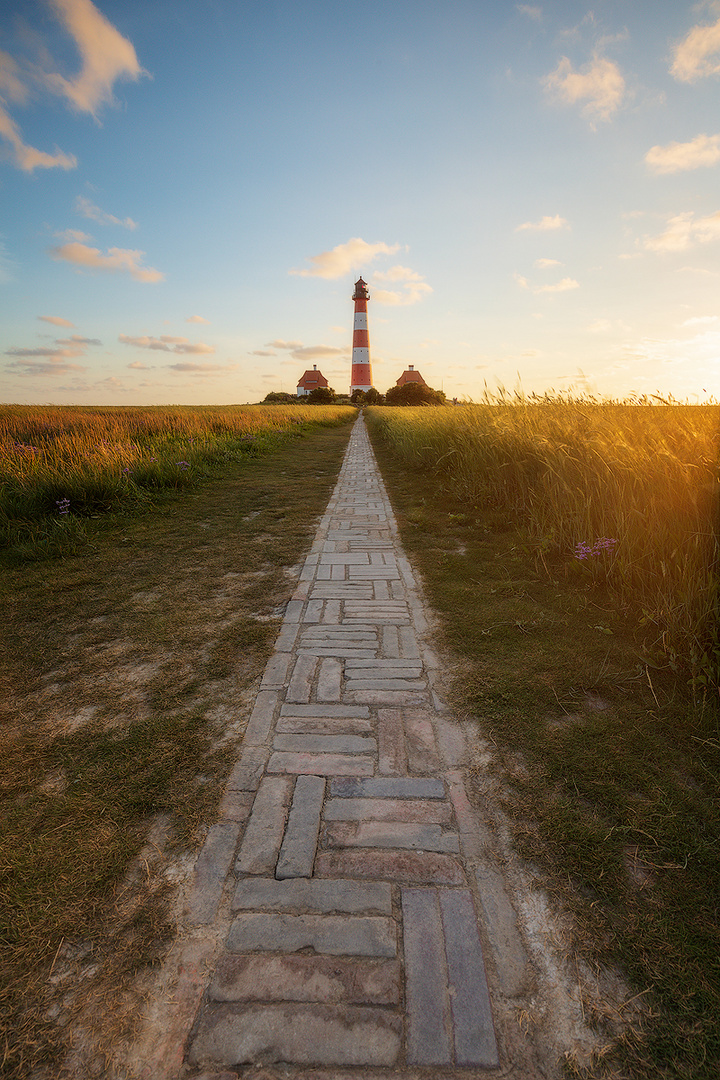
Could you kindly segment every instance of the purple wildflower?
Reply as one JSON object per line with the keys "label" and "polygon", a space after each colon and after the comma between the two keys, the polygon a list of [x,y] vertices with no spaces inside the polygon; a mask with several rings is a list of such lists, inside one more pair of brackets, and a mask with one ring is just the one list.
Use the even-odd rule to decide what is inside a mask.
{"label": "purple wildflower", "polygon": [[56,505],[58,506],[60,515],[66,515],[69,513],[70,501],[67,497],[60,500],[56,500]]}
{"label": "purple wildflower", "polygon": [[585,542],[579,542],[576,546],[574,556],[576,559],[583,560],[597,555],[604,551],[613,551],[618,541],[613,538],[604,537],[602,538],[597,538],[591,546]]}

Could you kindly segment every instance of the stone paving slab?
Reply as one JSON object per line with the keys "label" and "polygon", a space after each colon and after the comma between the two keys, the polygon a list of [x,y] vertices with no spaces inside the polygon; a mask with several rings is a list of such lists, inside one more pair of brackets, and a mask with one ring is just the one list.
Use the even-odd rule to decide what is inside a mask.
{"label": "stone paving slab", "polygon": [[429,627],[410,565],[401,548],[391,508],[361,418],[354,428],[340,475],[284,616],[276,646],[264,672],[242,746],[222,799],[220,816],[199,856],[187,903],[187,921],[207,927],[215,920],[220,946],[186,1048],[186,1068],[175,1080],[228,1080],[272,1065],[313,1080],[364,1080],[383,1068],[402,1078],[482,1076],[501,1063],[485,972],[483,946],[488,911],[501,928],[500,938],[490,935],[492,964],[499,965],[507,942],[513,965],[501,985],[510,993],[529,985],[523,947],[498,875],[483,862],[488,834],[476,820],[465,789],[466,744],[461,728],[441,712],[431,685],[439,662],[425,642]]}

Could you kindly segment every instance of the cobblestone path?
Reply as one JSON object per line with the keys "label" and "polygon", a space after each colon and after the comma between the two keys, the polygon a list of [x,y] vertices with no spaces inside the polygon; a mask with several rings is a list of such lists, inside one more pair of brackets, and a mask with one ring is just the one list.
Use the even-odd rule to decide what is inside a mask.
{"label": "cobblestone path", "polygon": [[477,870],[482,838],[464,788],[465,741],[461,727],[446,716],[432,686],[437,663],[423,642],[428,628],[412,571],[400,545],[395,522],[361,418],[354,428],[339,479],[287,610],[244,737],[242,753],[228,781],[218,823],[211,828],[196,867],[187,918],[195,925],[212,925],[222,898],[232,890],[230,926],[187,1042],[183,1077],[240,1077],[251,1065],[279,1063],[297,1067],[288,1075],[339,1076],[338,1068],[390,1069],[391,1075],[483,1076],[499,1067],[499,1059],[481,944],[482,878]]}

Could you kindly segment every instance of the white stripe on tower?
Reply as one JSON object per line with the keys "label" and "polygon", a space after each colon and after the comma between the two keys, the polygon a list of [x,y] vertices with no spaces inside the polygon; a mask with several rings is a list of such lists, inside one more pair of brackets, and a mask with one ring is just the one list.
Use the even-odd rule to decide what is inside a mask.
{"label": "white stripe on tower", "polygon": [[350,395],[357,389],[366,391],[372,388],[372,376],[369,349],[369,339],[367,325],[367,301],[369,297],[367,286],[361,276],[355,284],[355,290],[352,298],[355,302]]}

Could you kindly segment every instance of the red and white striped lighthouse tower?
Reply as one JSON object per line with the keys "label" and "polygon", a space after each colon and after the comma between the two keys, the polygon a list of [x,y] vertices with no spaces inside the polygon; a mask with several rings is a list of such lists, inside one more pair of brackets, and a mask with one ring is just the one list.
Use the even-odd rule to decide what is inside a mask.
{"label": "red and white striped lighthouse tower", "polygon": [[355,302],[354,315],[352,361],[350,391],[351,396],[355,390],[369,391],[372,387],[372,376],[369,349],[369,340],[367,322],[367,302],[369,295],[366,282],[360,277],[355,284],[355,290],[352,298]]}

